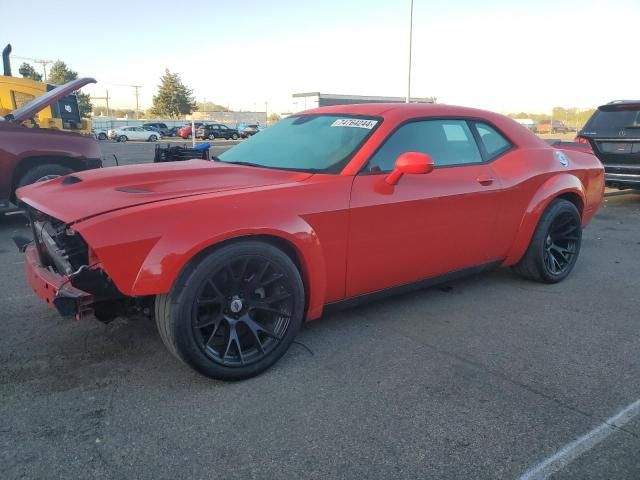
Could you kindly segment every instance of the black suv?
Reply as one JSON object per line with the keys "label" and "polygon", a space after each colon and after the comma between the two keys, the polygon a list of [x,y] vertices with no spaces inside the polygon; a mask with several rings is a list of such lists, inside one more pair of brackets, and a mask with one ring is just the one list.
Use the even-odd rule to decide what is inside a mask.
{"label": "black suv", "polygon": [[144,127],[149,127],[154,129],[160,132],[162,136],[171,136],[170,134],[170,130],[165,123],[157,123],[151,122],[153,123],[145,123],[141,126]]}
{"label": "black suv", "polygon": [[237,129],[232,129],[222,124],[205,124],[196,129],[196,138],[203,139],[208,139],[212,140],[217,138],[221,138],[237,140],[239,137],[239,133]]}
{"label": "black suv", "polygon": [[582,130],[578,132],[576,140],[581,143],[589,143],[595,154],[601,161],[605,168],[605,180],[607,186],[623,189],[628,188],[640,188],[640,100],[621,100],[611,102],[598,108],[588,121]]}

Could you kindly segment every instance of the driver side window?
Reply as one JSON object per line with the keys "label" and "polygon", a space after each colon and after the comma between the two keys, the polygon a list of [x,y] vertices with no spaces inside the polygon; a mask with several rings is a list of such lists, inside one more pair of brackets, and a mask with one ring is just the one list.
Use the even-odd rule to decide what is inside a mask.
{"label": "driver side window", "polygon": [[397,157],[403,153],[411,151],[425,153],[431,156],[436,167],[443,166],[462,165],[482,162],[482,158],[470,128],[465,120],[447,119],[443,120],[434,120],[416,121],[403,125],[390,136],[368,162],[366,172],[388,172],[393,170]]}

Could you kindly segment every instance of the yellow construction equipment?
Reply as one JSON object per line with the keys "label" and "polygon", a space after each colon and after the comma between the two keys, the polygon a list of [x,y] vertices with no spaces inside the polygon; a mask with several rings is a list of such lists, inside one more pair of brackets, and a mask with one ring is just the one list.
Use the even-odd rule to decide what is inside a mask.
{"label": "yellow construction equipment", "polygon": [[[7,45],[2,52],[2,57],[4,69],[4,75],[0,75],[0,115],[4,116],[21,107],[35,98],[53,89],[57,85],[12,76],[10,63],[11,45]],[[41,110],[31,122],[26,122],[25,126],[71,131],[91,136],[91,121],[80,117],[77,98],[74,94],[70,94],[52,105]]]}

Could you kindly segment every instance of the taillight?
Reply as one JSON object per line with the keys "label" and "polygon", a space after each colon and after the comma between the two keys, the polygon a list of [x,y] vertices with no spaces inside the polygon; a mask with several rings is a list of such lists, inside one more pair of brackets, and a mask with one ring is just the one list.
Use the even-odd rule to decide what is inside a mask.
{"label": "taillight", "polygon": [[576,137],[574,141],[578,143],[589,145],[589,141],[586,138],[582,137]]}

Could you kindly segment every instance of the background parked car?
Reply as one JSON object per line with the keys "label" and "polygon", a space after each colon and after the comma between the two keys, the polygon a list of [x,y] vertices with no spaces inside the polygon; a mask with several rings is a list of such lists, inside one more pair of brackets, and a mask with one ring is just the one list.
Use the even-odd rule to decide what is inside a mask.
{"label": "background parked car", "polygon": [[536,131],[536,125],[537,125],[535,121],[531,119],[514,119],[514,120],[528,129],[532,131]]}
{"label": "background parked car", "polygon": [[145,123],[141,126],[144,127],[151,127],[155,129],[160,132],[162,136],[168,136],[170,130],[165,123],[151,122],[149,123]]}
{"label": "background parked car", "polygon": [[246,125],[241,128],[239,133],[242,138],[247,138],[254,135],[259,132],[261,128],[259,125],[255,124],[249,124],[251,125]]}
{"label": "background parked car", "polygon": [[199,127],[196,131],[196,138],[204,139],[208,139],[212,140],[216,138],[223,138],[228,140],[231,139],[235,140],[239,138],[239,134],[238,130],[229,128],[225,125],[221,124],[206,124]]}
{"label": "background parked car", "polygon": [[92,129],[92,132],[94,136],[97,140],[99,140],[103,141],[108,139],[108,131],[105,129]]}
{"label": "background parked car", "polygon": [[122,128],[110,129],[108,133],[108,137],[113,140],[117,140],[119,142],[125,142],[129,140],[141,140],[154,142],[161,138],[161,134],[156,130],[150,128],[146,129],[142,127],[120,127]]}
{"label": "background parked car", "polygon": [[178,136],[178,131],[179,131],[181,127],[177,127],[175,126],[170,128],[169,128],[168,132],[166,136],[170,137],[174,137]]}
{"label": "background parked car", "polygon": [[[191,138],[192,134],[192,128],[191,124],[188,124],[178,130],[178,134],[181,138],[186,139]],[[195,126],[196,130],[201,126],[204,124],[201,122],[195,122]]]}
{"label": "background parked car", "polygon": [[621,189],[632,188],[640,189],[640,100],[625,100],[621,101],[614,101],[599,107],[593,114],[577,136],[576,141],[590,145],[593,151],[603,164],[605,169],[605,180],[607,185]]}
{"label": "background parked car", "polygon": [[567,126],[563,122],[559,120],[553,120],[552,123],[548,120],[543,120],[537,123],[536,129],[536,133],[567,133],[569,130]]}

